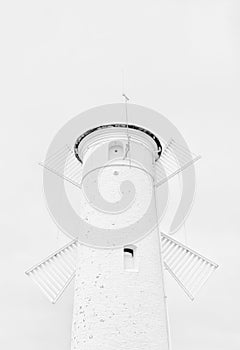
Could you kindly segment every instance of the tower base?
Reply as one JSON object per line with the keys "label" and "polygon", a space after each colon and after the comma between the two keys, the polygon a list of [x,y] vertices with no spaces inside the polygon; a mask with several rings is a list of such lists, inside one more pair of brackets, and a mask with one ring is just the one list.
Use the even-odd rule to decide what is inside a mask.
{"label": "tower base", "polygon": [[[76,273],[74,311],[73,315],[72,338],[71,350],[169,350],[168,338],[166,302],[164,293],[162,264],[160,262],[160,252],[158,232],[155,230],[145,238],[135,245],[134,256],[128,256],[124,253],[124,249],[95,249],[81,245],[78,249],[78,260]],[[133,263],[128,259],[134,259]]]}

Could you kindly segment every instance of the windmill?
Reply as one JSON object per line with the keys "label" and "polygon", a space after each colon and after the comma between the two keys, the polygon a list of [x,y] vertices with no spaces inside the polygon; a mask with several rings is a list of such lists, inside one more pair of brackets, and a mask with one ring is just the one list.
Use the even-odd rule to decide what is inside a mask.
{"label": "windmill", "polygon": [[[141,106],[130,104],[113,104],[93,108],[70,120],[56,135],[49,148],[43,165],[44,188],[49,210],[55,222],[65,234],[72,239],[69,243],[25,272],[40,288],[49,300],[54,303],[58,300],[71,281],[75,276],[75,289],[71,349],[94,349],[103,348],[107,350],[135,348],[139,350],[169,349],[169,336],[164,273],[168,271],[192,301],[212,273],[217,268],[216,264],[172,237],[183,224],[191,208],[194,196],[195,184],[194,163],[201,158],[191,152],[178,130],[166,118],[154,111]],[[170,191],[172,180],[176,175],[181,176],[178,205],[172,212],[171,202],[176,194]]]}

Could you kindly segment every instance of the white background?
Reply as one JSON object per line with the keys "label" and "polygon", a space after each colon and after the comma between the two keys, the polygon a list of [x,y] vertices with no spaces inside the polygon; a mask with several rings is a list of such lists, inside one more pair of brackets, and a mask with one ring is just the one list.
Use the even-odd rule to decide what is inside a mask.
{"label": "white background", "polygon": [[174,236],[183,240],[185,235],[190,246],[219,263],[220,267],[193,303],[188,300],[175,282],[167,277],[167,286],[173,350],[240,350],[240,321],[239,298],[240,291],[239,232],[239,118],[240,2],[231,0],[190,0],[74,1],[29,1],[6,1],[1,11],[0,29],[1,41],[1,105],[1,209],[0,282],[0,348],[6,350],[70,350],[71,321],[73,288],[69,288],[57,305],[52,306],[24,274],[26,269],[59,247],[64,243],[64,236],[58,232],[47,211],[42,192],[42,170],[36,163],[43,159],[49,143],[59,128],[73,116],[91,107],[107,103],[122,102],[122,69],[125,69],[125,90],[132,102],[155,109],[170,119],[180,130],[194,152],[202,155],[203,159],[196,165],[198,188],[194,207],[187,222],[185,231]]}

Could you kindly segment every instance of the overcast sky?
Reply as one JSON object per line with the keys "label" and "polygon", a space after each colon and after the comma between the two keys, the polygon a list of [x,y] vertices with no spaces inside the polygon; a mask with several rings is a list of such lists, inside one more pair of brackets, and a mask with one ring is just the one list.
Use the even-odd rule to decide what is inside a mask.
{"label": "overcast sky", "polygon": [[[174,281],[167,277],[167,288],[173,350],[240,350],[240,314],[239,297],[240,293],[239,178],[239,121],[240,103],[239,99],[240,25],[240,2],[231,0],[184,0],[76,1],[46,0],[38,1],[5,1],[0,17],[1,55],[1,139],[1,229],[0,348],[6,350],[70,350],[71,322],[73,287],[69,288],[57,305],[52,306],[24,274],[26,269],[61,246],[65,240],[52,221],[45,206],[42,190],[42,170],[36,163],[43,159],[50,141],[61,126],[74,116],[91,107],[107,103],[122,102],[122,70],[125,70],[125,90],[132,102],[155,109],[167,117],[177,126],[194,152],[202,155],[202,159],[197,165],[197,193],[195,203],[186,225],[186,234],[189,245],[204,255],[219,263],[220,267],[193,303],[189,301]],[[183,230],[174,237],[184,239]]]}

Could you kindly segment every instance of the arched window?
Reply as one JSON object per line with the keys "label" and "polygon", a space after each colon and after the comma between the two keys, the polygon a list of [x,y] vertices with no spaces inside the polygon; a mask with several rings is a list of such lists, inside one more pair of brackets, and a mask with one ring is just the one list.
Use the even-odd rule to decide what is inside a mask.
{"label": "arched window", "polygon": [[136,268],[136,247],[132,245],[129,245],[124,247],[124,269],[127,270],[135,270]]}

